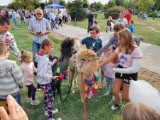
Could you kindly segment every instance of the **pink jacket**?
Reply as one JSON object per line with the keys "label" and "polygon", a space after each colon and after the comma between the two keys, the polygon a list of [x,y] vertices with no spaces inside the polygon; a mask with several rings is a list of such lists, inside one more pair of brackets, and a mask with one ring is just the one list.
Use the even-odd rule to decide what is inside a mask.
{"label": "pink jacket", "polygon": [[34,66],[33,62],[29,63],[27,63],[23,62],[20,67],[22,71],[24,79],[24,84],[26,85],[30,85],[34,83],[33,77],[33,73],[36,72],[37,72],[37,70]]}

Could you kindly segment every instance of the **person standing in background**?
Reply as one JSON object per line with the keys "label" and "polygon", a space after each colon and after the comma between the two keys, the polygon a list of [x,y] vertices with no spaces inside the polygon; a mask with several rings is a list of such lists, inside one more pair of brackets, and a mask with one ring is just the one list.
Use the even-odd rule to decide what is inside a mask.
{"label": "person standing in background", "polygon": [[87,33],[89,33],[89,30],[92,25],[93,27],[94,15],[93,16],[92,12],[91,10],[87,17],[88,19],[88,26]]}

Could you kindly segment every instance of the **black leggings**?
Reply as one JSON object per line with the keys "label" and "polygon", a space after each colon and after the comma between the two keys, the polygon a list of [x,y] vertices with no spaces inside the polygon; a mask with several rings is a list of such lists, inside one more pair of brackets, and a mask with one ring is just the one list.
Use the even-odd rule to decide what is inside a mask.
{"label": "black leggings", "polygon": [[25,86],[28,88],[28,98],[32,97],[32,100],[35,100],[35,97],[36,89],[33,84]]}

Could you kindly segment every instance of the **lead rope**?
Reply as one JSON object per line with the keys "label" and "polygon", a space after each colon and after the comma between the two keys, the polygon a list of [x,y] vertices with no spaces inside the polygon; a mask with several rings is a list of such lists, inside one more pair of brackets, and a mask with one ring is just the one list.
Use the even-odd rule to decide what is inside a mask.
{"label": "lead rope", "polygon": [[87,114],[86,107],[85,94],[85,87],[84,83],[83,79],[84,81],[83,77],[83,73],[81,73],[81,92],[83,103],[84,116],[84,120],[87,120]]}

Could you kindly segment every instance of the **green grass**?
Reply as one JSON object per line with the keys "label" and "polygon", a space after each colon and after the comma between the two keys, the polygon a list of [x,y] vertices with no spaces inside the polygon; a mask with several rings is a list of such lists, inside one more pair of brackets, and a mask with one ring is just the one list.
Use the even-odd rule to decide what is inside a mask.
{"label": "green grass", "polygon": [[[158,45],[160,46],[160,35],[159,37],[160,31],[160,18],[156,18],[154,21],[152,18],[148,18],[147,21],[141,21],[137,19],[139,18],[135,15],[133,15],[132,18],[135,22],[134,24],[135,28],[135,35],[140,37],[141,41],[148,43],[149,43],[153,44]],[[95,19],[98,21],[98,22],[100,26],[100,30],[101,32],[105,32],[105,28],[107,19],[104,18],[104,13],[98,13],[98,18]],[[88,25],[87,19],[86,19],[82,21],[77,21],[76,24],[79,28],[80,27],[87,29],[87,23]],[[114,24],[116,21],[117,20],[113,20]],[[73,20],[72,22],[72,26],[74,24]]]}
{"label": "green grass", "polygon": [[[121,120],[121,116],[122,110],[112,111],[110,108],[114,102],[111,98],[111,96],[107,97],[104,97],[105,90],[98,90],[96,94],[90,100],[88,99],[86,100],[87,112],[88,120]],[[54,106],[59,109],[59,112],[54,116],[59,117],[63,118],[61,119],[64,120],[83,120],[83,106],[81,102],[79,88],[76,88],[76,93],[74,94],[70,94],[68,100],[64,103],[61,102],[59,98],[59,96],[57,96],[55,102],[54,101]],[[43,91],[40,91],[36,93],[37,99],[41,101],[41,104],[38,106],[33,106],[29,105],[26,101],[27,97],[27,90],[28,89],[24,88],[22,89],[21,90],[21,96],[23,104],[23,107],[26,112],[28,115],[30,120],[47,120],[47,118],[44,114],[43,95]],[[28,33],[27,26],[18,25],[20,26],[17,26],[21,29],[17,30],[12,30],[11,28],[10,32],[14,34],[19,49],[22,50],[27,50],[31,51],[32,43],[32,36]],[[49,36],[49,38],[53,40],[55,44],[55,46],[54,55],[59,56],[60,54],[60,45],[61,41]],[[66,95],[66,91],[68,90],[68,81],[63,81],[62,84],[62,89],[63,99]],[[12,53],[10,58],[15,60],[15,58]]]}

